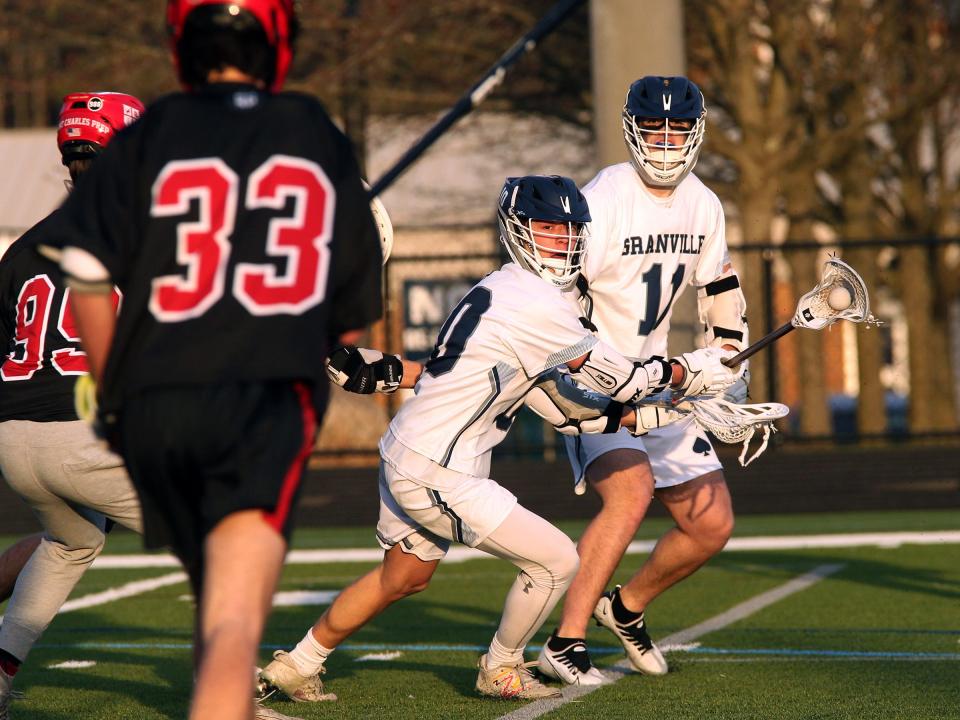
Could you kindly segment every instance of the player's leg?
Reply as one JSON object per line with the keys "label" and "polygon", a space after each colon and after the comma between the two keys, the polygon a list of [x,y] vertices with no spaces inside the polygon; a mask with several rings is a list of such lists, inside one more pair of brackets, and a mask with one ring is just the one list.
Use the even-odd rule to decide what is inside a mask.
{"label": "player's leg", "polygon": [[580,568],[564,600],[560,623],[545,643],[538,660],[540,669],[546,675],[560,679],[567,684],[594,685],[603,681],[603,677],[593,668],[585,643],[586,630],[598,600],[605,589],[647,511],[653,492],[653,479],[642,440],[622,433],[611,436],[587,436],[569,440],[568,449],[575,476],[582,476],[601,498],[602,508],[588,525],[578,543]]}
{"label": "player's leg", "polygon": [[565,598],[561,619],[556,635],[571,638],[583,638],[597,600],[607,586],[627,547],[634,537],[653,497],[653,478],[645,454],[631,449],[616,449],[599,457],[588,466],[586,473],[588,483],[601,498],[602,507],[585,529],[576,546],[580,557],[580,568]]}
{"label": "player's leg", "polygon": [[249,720],[252,713],[252,700],[250,690],[250,669],[255,663],[259,642],[279,576],[286,547],[285,538],[266,522],[261,510],[244,510],[229,515],[217,524],[207,536],[204,545],[204,576],[202,596],[199,600],[203,654],[198,670],[190,717],[196,720],[214,717],[230,720]]}
{"label": "player's leg", "polygon": [[55,491],[61,479],[61,468],[66,458],[72,457],[74,448],[69,438],[59,433],[58,423],[32,423],[9,421],[0,425],[0,470],[13,490],[27,502],[45,529],[44,536],[19,575],[0,632],[0,658],[6,661],[6,671],[24,661],[29,651],[52,620],[83,574],[103,548],[105,518],[100,514],[67,501]]}
{"label": "player's leg", "polygon": [[21,571],[41,541],[42,533],[36,533],[20,540],[0,554],[0,603],[4,602],[11,596],[14,586]]}
{"label": "player's leg", "polygon": [[476,547],[486,552],[509,561],[521,569],[508,593],[500,623],[487,652],[480,658],[477,688],[481,693],[505,698],[534,699],[559,695],[558,691],[534,680],[523,654],[525,647],[547,618],[576,574],[580,562],[574,544],[564,533],[542,518],[519,505],[515,505],[503,522]]}
{"label": "player's leg", "polygon": [[253,715],[253,665],[292,526],[292,516],[305,466],[315,439],[316,419],[308,388],[299,383],[268,382],[156,388],[144,391],[124,405],[120,427],[120,445],[143,504],[145,536],[147,547],[170,546],[190,574],[192,586],[198,590],[200,651],[191,716],[249,720]]}
{"label": "player's leg", "polygon": [[630,610],[642,611],[652,600],[677,583],[690,575],[723,549],[732,534],[734,521],[731,497],[722,471],[715,470],[683,484],[658,490],[655,495],[664,504],[676,523],[658,542],[653,551],[639,571],[621,588],[620,595],[624,605]]}
{"label": "player's leg", "polygon": [[733,530],[732,504],[719,461],[708,440],[692,422],[661,429],[647,436],[646,441],[657,485],[656,495],[669,511],[676,524],[659,539],[655,548],[636,574],[624,586],[605,593],[596,606],[595,618],[620,639],[632,664],[638,671],[654,675],[665,674],[669,667],[648,633],[644,611],[652,600],[692,573],[723,548]]}
{"label": "player's leg", "polygon": [[258,691],[261,698],[269,697],[276,688],[294,701],[313,702],[336,699],[336,694],[325,692],[319,676],[323,672],[326,660],[337,646],[398,600],[426,589],[439,563],[439,559],[424,560],[411,552],[406,552],[400,543],[385,552],[383,562],[376,568],[352,583],[343,590],[302,639],[290,652],[278,651],[274,654],[274,660],[260,672],[263,687]]}

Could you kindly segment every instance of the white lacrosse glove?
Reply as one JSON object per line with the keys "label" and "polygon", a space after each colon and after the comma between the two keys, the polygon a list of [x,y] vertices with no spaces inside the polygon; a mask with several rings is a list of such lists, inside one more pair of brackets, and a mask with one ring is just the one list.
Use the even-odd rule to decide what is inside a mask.
{"label": "white lacrosse glove", "polygon": [[326,366],[327,374],[334,383],[350,392],[361,394],[379,393],[392,393],[398,389],[403,375],[403,366],[401,358],[395,355],[387,355],[377,350],[352,346],[344,346],[334,349],[327,361]]}
{"label": "white lacrosse glove", "polygon": [[[750,373],[747,367],[739,379],[724,391],[722,399],[728,402],[736,404],[743,404],[747,402],[749,398],[749,391]],[[743,361],[745,365],[749,361]]]}
{"label": "white lacrosse glove", "polygon": [[636,416],[636,423],[634,427],[628,427],[628,431],[634,436],[644,435],[651,431],[685,418],[685,414],[669,408],[650,405],[635,405],[634,409]]}
{"label": "white lacrosse glove", "polygon": [[736,352],[714,347],[708,347],[683,354],[670,360],[671,364],[679,364],[684,369],[684,376],[677,388],[684,396],[707,395],[721,395],[740,378],[745,370],[745,366],[742,362],[736,369],[726,367],[721,361],[736,356]]}

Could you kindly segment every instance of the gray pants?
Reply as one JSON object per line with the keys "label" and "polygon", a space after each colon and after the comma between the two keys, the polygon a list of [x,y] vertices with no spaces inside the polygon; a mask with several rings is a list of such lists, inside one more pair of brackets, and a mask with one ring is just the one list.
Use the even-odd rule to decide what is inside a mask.
{"label": "gray pants", "polygon": [[45,530],[44,537],[20,574],[0,629],[0,647],[22,661],[57,613],[83,574],[104,547],[106,517],[142,534],[142,522],[138,498],[120,458],[103,447],[94,437],[88,425],[83,421],[41,423],[25,421],[0,421],[0,471],[12,489],[28,503]]}

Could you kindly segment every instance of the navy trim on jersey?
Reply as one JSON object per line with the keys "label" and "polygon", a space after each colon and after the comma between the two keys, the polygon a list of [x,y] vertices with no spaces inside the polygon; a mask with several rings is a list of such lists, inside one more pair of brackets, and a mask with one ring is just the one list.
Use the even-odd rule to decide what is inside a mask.
{"label": "navy trim on jersey", "polygon": [[439,491],[431,488],[427,488],[429,494],[435,505],[440,508],[443,514],[450,518],[452,525],[452,533],[456,541],[464,544],[463,533],[463,521],[443,499]]}
{"label": "navy trim on jersey", "polygon": [[492,390],[491,394],[487,396],[480,408],[457,433],[445,452],[442,460],[440,464],[444,467],[448,467],[452,454],[457,443],[466,430],[480,418],[490,407],[501,392],[501,382],[500,375],[496,366],[487,373],[491,383]]}

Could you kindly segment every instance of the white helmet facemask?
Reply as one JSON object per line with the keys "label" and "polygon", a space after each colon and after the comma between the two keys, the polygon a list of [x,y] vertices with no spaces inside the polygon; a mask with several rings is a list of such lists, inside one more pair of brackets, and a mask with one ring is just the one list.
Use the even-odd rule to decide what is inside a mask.
{"label": "white helmet facemask", "polygon": [[[534,232],[532,225],[535,220],[521,220],[500,210],[498,216],[501,240],[512,260],[558,288],[567,289],[574,285],[582,267],[585,250],[584,241],[588,233],[587,224],[570,222],[554,222],[557,233]],[[560,243],[549,242],[549,239],[561,239]]]}
{"label": "white helmet facemask", "polygon": [[[637,171],[648,184],[659,187],[675,187],[695,166],[704,137],[705,123],[705,111],[700,117],[687,119],[655,118],[660,123],[655,127],[643,127],[644,118],[635,117],[625,109],[622,116],[622,122],[625,140],[631,153],[631,161]],[[683,138],[679,144],[677,138]]]}

